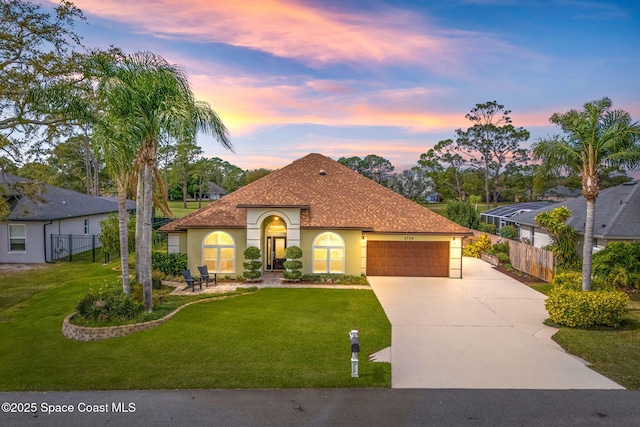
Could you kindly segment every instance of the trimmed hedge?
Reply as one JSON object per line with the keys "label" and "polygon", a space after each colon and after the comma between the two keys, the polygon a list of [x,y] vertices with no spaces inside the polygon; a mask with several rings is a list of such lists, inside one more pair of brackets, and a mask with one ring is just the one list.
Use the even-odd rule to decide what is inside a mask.
{"label": "trimmed hedge", "polygon": [[581,291],[581,274],[576,272],[557,274],[552,282],[553,286],[545,303],[545,307],[549,313],[550,319],[557,324],[575,328],[591,328],[597,326],[619,327],[626,313],[627,306],[630,300],[626,293],[611,289],[602,284],[595,286],[593,291]]}
{"label": "trimmed hedge", "polygon": [[157,251],[152,251],[152,270],[159,270],[167,275],[176,276],[181,276],[183,271],[188,268],[187,255],[183,253],[168,253]]}

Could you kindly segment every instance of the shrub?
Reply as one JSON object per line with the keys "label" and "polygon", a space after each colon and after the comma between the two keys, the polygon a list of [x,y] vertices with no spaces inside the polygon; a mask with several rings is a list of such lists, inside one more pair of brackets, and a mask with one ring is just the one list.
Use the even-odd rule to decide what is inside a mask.
{"label": "shrub", "polygon": [[614,242],[607,244],[605,248],[593,255],[593,271],[595,280],[607,282],[621,290],[640,290],[640,241],[632,243]]}
{"label": "shrub", "polygon": [[509,255],[503,252],[497,252],[495,255],[500,263],[504,264],[509,263],[510,260]]}
{"label": "shrub", "polygon": [[166,279],[166,274],[160,270],[153,270],[152,273],[152,288],[158,290],[160,289],[162,285],[162,281]]}
{"label": "shrub", "polygon": [[489,234],[496,234],[497,232],[497,227],[493,224],[485,223],[481,222],[478,226],[478,231]]}
{"label": "shrub", "polygon": [[482,234],[478,239],[478,240],[467,245],[463,249],[463,255],[471,257],[479,258],[481,253],[489,251],[491,248],[491,240],[486,234]]}
{"label": "shrub", "polygon": [[[580,272],[568,271],[569,272],[558,273],[553,279],[551,283],[554,288],[558,288],[577,291],[582,291],[582,276]],[[598,280],[592,282],[592,291],[598,291],[605,290],[607,291],[614,290],[614,287],[608,282]]]}
{"label": "shrub", "polygon": [[182,253],[168,253],[157,251],[152,251],[152,270],[159,270],[167,275],[174,276],[181,276],[183,271],[188,268],[187,259],[187,255]]}
{"label": "shrub", "polygon": [[544,306],[549,313],[551,320],[557,324],[575,328],[591,328],[595,326],[603,326],[618,327],[623,320],[629,300],[628,295],[624,292],[613,290],[584,291],[571,289],[567,287],[560,287],[554,286],[550,292]]}
{"label": "shrub", "polygon": [[465,227],[472,229],[477,229],[480,222],[480,216],[475,207],[470,202],[455,200],[447,203],[445,211],[445,216],[449,219]]}
{"label": "shrub", "polygon": [[500,228],[500,236],[509,239],[516,239],[518,234],[517,230],[514,226],[510,225],[506,225]]}
{"label": "shrub", "polygon": [[135,300],[133,297],[123,294],[119,286],[114,286],[95,292],[91,291],[77,303],[76,310],[79,316],[89,320],[97,320],[105,322],[121,319],[133,319],[139,314],[143,312],[145,308],[143,303]]}
{"label": "shrub", "polygon": [[245,259],[249,261],[243,263],[245,270],[243,274],[244,278],[250,281],[258,279],[261,277],[262,273],[260,269],[262,266],[261,257],[261,253],[260,249],[254,246],[250,246],[244,251],[244,255]]}
{"label": "shrub", "polygon": [[358,276],[333,273],[317,273],[313,274],[302,274],[301,280],[310,282],[321,283],[337,284],[344,285],[369,285],[369,284],[365,275]]}
{"label": "shrub", "polygon": [[303,266],[302,262],[298,260],[302,257],[302,251],[299,247],[295,246],[290,246],[286,248],[285,253],[287,260],[283,263],[286,270],[283,274],[283,277],[287,280],[296,281],[300,280],[302,274],[301,270]]}
{"label": "shrub", "polygon": [[574,269],[578,267],[581,261],[576,250],[576,239],[577,233],[571,226],[567,226],[564,222],[571,216],[571,212],[565,205],[547,212],[541,212],[534,217],[534,220],[538,226],[546,228],[552,241],[552,243],[546,247],[553,252],[557,262],[557,267],[565,269]]}
{"label": "shrub", "polygon": [[509,242],[497,242],[499,243],[495,243],[492,247],[492,250],[496,253],[500,253],[509,254]]}

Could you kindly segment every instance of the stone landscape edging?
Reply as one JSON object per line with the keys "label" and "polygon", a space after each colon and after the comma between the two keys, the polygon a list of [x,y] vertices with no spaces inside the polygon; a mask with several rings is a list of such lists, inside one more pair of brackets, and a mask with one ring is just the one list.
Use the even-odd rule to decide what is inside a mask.
{"label": "stone landscape edging", "polygon": [[66,338],[84,342],[104,340],[105,339],[125,336],[135,332],[147,330],[157,326],[167,321],[184,308],[194,304],[227,298],[231,296],[239,296],[237,295],[228,295],[224,296],[208,298],[190,302],[179,307],[175,310],[161,318],[141,323],[104,327],[92,327],[80,326],[72,324],[69,320],[77,313],[74,312],[65,317],[62,327],[62,333]]}

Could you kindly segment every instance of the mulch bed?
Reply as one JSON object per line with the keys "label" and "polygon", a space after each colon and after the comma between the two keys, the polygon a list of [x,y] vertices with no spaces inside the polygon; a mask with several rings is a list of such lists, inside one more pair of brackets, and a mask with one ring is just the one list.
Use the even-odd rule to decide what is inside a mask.
{"label": "mulch bed", "polygon": [[525,273],[520,272],[520,275],[517,274],[516,270],[508,271],[502,264],[493,268],[510,277],[520,282],[528,285],[532,283],[546,283],[545,281],[529,275]]}

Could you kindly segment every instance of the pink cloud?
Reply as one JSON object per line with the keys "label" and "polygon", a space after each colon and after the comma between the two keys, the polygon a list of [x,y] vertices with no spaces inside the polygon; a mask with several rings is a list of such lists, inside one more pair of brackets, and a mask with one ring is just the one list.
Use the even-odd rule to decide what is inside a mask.
{"label": "pink cloud", "polygon": [[141,0],[130,2],[124,8],[121,0],[76,0],[75,4],[86,13],[128,24],[133,31],[151,34],[160,38],[166,37],[194,41],[223,43],[269,53],[275,56],[294,59],[316,67],[329,63],[361,63],[418,64],[429,69],[444,73],[460,73],[461,62],[465,55],[504,52],[510,48],[490,35],[469,32],[453,31],[442,32],[423,17],[390,7],[378,12],[361,11],[350,13],[331,8],[313,6],[297,0],[272,0],[225,2],[204,0],[192,0],[188,2],[177,0]]}

